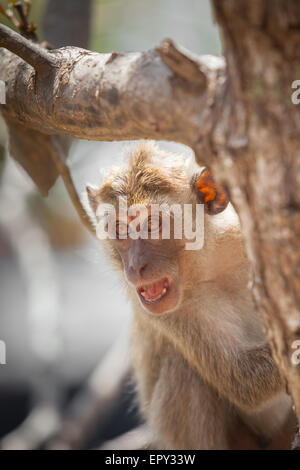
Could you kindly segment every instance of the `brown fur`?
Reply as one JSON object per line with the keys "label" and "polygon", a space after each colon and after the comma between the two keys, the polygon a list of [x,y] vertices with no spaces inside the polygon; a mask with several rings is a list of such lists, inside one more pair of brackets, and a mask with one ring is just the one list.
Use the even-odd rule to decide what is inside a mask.
{"label": "brown fur", "polygon": [[[187,251],[169,241],[155,245],[141,245],[138,256],[146,256],[148,277],[160,278],[165,271],[180,275],[180,286],[183,286],[178,307],[174,310],[162,315],[150,315],[141,305],[134,287],[128,280],[127,252],[121,253],[115,242],[106,241],[111,255],[120,267],[125,265],[124,279],[134,312],[132,331],[132,361],[141,409],[153,431],[153,442],[157,449],[217,449],[243,447],[256,448],[272,442],[282,432],[291,412],[289,397],[285,393],[283,381],[273,360],[267,344],[248,288],[249,266],[245,253],[238,218],[229,205],[223,213],[215,216],[205,215],[205,243],[203,249],[198,251]],[[90,195],[91,204],[102,202],[114,202],[119,195],[127,195],[129,204],[159,202],[197,202],[197,195],[191,187],[192,174],[200,169],[187,165],[184,159],[163,152],[152,144],[142,143],[132,155],[128,167],[113,172],[96,193]]]}

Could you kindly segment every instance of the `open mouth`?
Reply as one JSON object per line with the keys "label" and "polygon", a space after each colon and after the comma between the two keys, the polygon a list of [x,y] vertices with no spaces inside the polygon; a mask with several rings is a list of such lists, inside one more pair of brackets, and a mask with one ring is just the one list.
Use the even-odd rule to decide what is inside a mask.
{"label": "open mouth", "polygon": [[164,278],[154,283],[141,286],[136,289],[142,301],[147,304],[151,304],[159,302],[167,295],[170,288],[170,283],[168,279]]}

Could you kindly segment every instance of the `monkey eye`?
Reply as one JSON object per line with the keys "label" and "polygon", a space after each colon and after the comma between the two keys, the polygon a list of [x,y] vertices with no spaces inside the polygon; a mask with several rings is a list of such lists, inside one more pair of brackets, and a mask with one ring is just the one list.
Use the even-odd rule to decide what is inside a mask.
{"label": "monkey eye", "polygon": [[150,215],[147,220],[145,224],[145,231],[147,231],[150,233],[157,233],[161,228],[161,217],[158,215]]}
{"label": "monkey eye", "polygon": [[118,239],[123,238],[127,238],[128,234],[128,226],[127,224],[123,222],[118,220],[116,223],[116,235]]}

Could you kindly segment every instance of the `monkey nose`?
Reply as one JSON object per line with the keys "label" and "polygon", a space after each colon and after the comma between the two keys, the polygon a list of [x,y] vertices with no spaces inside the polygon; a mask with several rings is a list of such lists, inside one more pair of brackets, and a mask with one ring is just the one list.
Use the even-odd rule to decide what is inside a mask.
{"label": "monkey nose", "polygon": [[145,261],[138,269],[138,273],[140,277],[143,277],[143,275],[147,267],[147,263]]}

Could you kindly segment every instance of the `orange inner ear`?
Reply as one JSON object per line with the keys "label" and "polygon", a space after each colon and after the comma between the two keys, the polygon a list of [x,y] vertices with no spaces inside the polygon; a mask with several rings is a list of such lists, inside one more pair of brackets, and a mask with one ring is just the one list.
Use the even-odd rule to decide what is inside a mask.
{"label": "orange inner ear", "polygon": [[216,197],[216,193],[214,189],[208,186],[202,187],[199,188],[198,184],[196,184],[197,187],[199,191],[200,192],[205,195],[204,198],[204,202],[207,203],[210,201],[214,200]]}
{"label": "orange inner ear", "polygon": [[217,187],[208,170],[204,170],[201,174],[195,185],[199,192],[201,192],[204,196],[204,203],[208,203],[210,201],[214,200],[217,196]]}

